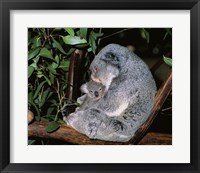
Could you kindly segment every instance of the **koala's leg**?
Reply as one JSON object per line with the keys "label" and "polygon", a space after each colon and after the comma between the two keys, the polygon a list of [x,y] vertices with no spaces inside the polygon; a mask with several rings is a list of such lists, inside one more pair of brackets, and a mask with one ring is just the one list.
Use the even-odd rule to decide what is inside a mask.
{"label": "koala's leg", "polygon": [[89,138],[94,139],[106,140],[111,141],[115,141],[124,142],[129,140],[134,134],[129,132],[130,127],[122,121],[109,117],[106,115],[101,111],[97,109],[87,109],[89,110],[75,112],[64,118],[64,121],[69,125],[81,133],[82,133],[88,136]]}
{"label": "koala's leg", "polygon": [[87,119],[87,124],[85,128],[85,132],[84,133],[89,137],[93,139],[98,139],[102,140],[115,141],[124,142],[129,140],[134,134],[135,133],[130,132],[130,127],[122,121],[109,117],[101,111],[97,109],[91,109],[87,111],[87,112],[85,120]]}
{"label": "koala's leg", "polygon": [[75,112],[70,114],[70,115],[63,117],[63,119],[66,123],[68,125],[72,127],[81,133],[84,133],[85,135],[85,129],[88,123],[87,122],[87,117],[85,116],[85,112],[83,111],[77,111]]}
{"label": "koala's leg", "polygon": [[109,117],[107,117],[107,121],[106,119],[104,126],[106,127],[99,126],[99,128],[97,132],[96,138],[98,139],[111,141],[124,142],[125,142],[131,139],[134,134],[135,133],[130,133],[129,128],[129,126],[123,122]]}

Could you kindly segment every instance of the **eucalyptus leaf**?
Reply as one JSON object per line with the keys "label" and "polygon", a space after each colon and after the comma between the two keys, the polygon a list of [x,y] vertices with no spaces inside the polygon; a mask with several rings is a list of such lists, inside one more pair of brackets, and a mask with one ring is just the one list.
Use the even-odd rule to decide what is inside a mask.
{"label": "eucalyptus leaf", "polygon": [[37,73],[37,77],[40,78],[44,76],[42,72],[43,71],[38,70]]}
{"label": "eucalyptus leaf", "polygon": [[75,29],[69,28],[64,28],[66,32],[69,32],[67,33],[71,36],[74,36],[75,35],[74,30]]}
{"label": "eucalyptus leaf", "polygon": [[28,66],[28,78],[31,76],[34,70],[34,67],[30,66]]}
{"label": "eucalyptus leaf", "polygon": [[30,140],[29,138],[28,143],[28,145],[33,145],[35,142],[35,140]]}
{"label": "eucalyptus leaf", "polygon": [[172,36],[171,30],[168,28],[164,29],[166,30],[166,32],[163,38],[164,41],[168,35]]}
{"label": "eucalyptus leaf", "polygon": [[33,91],[30,91],[28,94],[28,102],[33,102]]}
{"label": "eucalyptus leaf", "polygon": [[54,69],[57,69],[59,65],[59,64],[53,62],[50,66]]}
{"label": "eucalyptus leaf", "polygon": [[36,99],[37,98],[39,93],[41,89],[44,85],[46,82],[47,81],[44,81],[40,83],[37,88],[33,97],[33,99]]}
{"label": "eucalyptus leaf", "polygon": [[33,63],[28,66],[34,67],[32,68],[36,69],[37,67],[37,66],[36,62]]}
{"label": "eucalyptus leaf", "polygon": [[30,105],[33,106],[37,114],[37,116],[35,118],[38,116],[40,117],[40,112],[38,108],[35,103],[30,100],[28,100]]}
{"label": "eucalyptus leaf", "polygon": [[63,54],[67,54],[64,50],[60,43],[53,38],[52,39],[55,45]]}
{"label": "eucalyptus leaf", "polygon": [[74,46],[79,49],[85,48],[89,46],[89,43],[84,43],[86,44],[78,44]]}
{"label": "eucalyptus leaf", "polygon": [[54,66],[50,65],[46,68],[51,72],[51,73],[56,75],[57,73],[55,69],[57,69],[52,67]]}
{"label": "eucalyptus leaf", "polygon": [[58,55],[56,55],[55,58],[56,63],[59,64],[60,60]]}
{"label": "eucalyptus leaf", "polygon": [[47,131],[45,132],[51,133],[57,130],[60,126],[56,121],[53,121],[49,123],[45,130]]}
{"label": "eucalyptus leaf", "polygon": [[92,33],[93,33],[92,31],[89,38],[89,42],[93,53],[95,54],[97,46],[96,48],[96,39]]}
{"label": "eucalyptus leaf", "polygon": [[47,117],[53,113],[53,111],[57,108],[53,107],[49,107],[47,111],[46,117],[47,115]]}
{"label": "eucalyptus leaf", "polygon": [[142,38],[146,40],[147,43],[151,42],[150,41],[150,35],[148,31],[146,29],[142,28],[141,30],[141,34]]}
{"label": "eucalyptus leaf", "polygon": [[84,44],[88,42],[83,38],[79,38],[81,37],[68,35],[64,37],[62,37],[62,38],[65,44],[72,45]]}
{"label": "eucalyptus leaf", "polygon": [[41,117],[39,116],[35,116],[35,120],[38,121],[42,120],[41,119]]}
{"label": "eucalyptus leaf", "polygon": [[75,50],[75,48],[71,48],[67,53],[68,56],[72,54]]}
{"label": "eucalyptus leaf", "polygon": [[59,67],[60,68],[62,68],[62,70],[67,71],[69,70],[70,61],[68,60],[64,60],[66,61],[62,61]]}
{"label": "eucalyptus leaf", "polygon": [[49,122],[49,120],[43,117],[42,116],[40,121],[43,122]]}
{"label": "eucalyptus leaf", "polygon": [[33,49],[37,47],[41,46],[41,40],[40,36],[37,36],[32,39],[32,43],[33,43],[31,47]]}
{"label": "eucalyptus leaf", "polygon": [[30,60],[36,56],[37,54],[38,56],[38,52],[39,53],[41,48],[39,47],[36,48],[31,50],[30,50],[28,54],[28,60]]}
{"label": "eucalyptus leaf", "polygon": [[39,102],[39,107],[42,107],[46,101],[49,93],[50,93],[50,89],[48,88],[43,92],[42,96],[40,104]]}
{"label": "eucalyptus leaf", "polygon": [[52,55],[50,51],[45,47],[41,49],[39,54],[40,56],[48,58],[54,61],[55,61],[55,60]]}
{"label": "eucalyptus leaf", "polygon": [[54,83],[55,79],[54,81],[55,77],[52,73],[49,73],[51,83],[54,84]]}
{"label": "eucalyptus leaf", "polygon": [[80,30],[81,34],[84,39],[87,39],[87,30],[89,29],[85,28],[80,28]]}
{"label": "eucalyptus leaf", "polygon": [[168,57],[163,56],[163,59],[166,64],[170,66],[172,66],[172,59]]}
{"label": "eucalyptus leaf", "polygon": [[99,37],[100,37],[104,35],[103,33],[97,33],[93,31],[91,31],[92,38],[93,36],[96,40],[98,36]]}
{"label": "eucalyptus leaf", "polygon": [[51,82],[44,74],[43,76],[46,80],[49,86],[51,86]]}

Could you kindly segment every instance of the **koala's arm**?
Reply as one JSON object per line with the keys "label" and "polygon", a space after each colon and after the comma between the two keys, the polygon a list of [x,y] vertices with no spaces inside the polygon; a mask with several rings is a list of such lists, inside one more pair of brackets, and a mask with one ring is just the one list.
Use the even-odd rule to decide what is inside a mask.
{"label": "koala's arm", "polygon": [[81,104],[79,105],[83,104],[83,103],[86,99],[87,98],[87,94],[84,94],[84,95],[78,98],[77,99],[77,103]]}

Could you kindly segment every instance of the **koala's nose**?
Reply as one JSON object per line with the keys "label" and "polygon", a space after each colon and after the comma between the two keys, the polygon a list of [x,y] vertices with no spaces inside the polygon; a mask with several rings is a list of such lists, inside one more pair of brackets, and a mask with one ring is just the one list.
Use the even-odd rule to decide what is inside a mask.
{"label": "koala's nose", "polygon": [[99,95],[100,94],[96,91],[95,90],[94,94],[97,98]]}

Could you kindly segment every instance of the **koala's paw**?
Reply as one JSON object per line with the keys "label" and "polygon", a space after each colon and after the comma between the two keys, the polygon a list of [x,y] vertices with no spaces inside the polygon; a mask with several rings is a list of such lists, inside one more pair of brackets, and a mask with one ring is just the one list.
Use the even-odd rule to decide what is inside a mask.
{"label": "koala's paw", "polygon": [[114,131],[117,132],[117,131],[121,132],[126,130],[127,128],[123,123],[117,120],[112,120],[110,124]]}
{"label": "koala's paw", "polygon": [[87,134],[89,138],[91,138],[95,139],[97,135],[99,129],[102,124],[104,124],[100,116],[100,111],[95,109],[91,109],[88,114],[88,123],[89,121],[88,125]]}
{"label": "koala's paw", "polygon": [[74,127],[78,126],[76,125],[79,124],[79,115],[82,114],[82,111],[78,111],[73,113],[72,113],[67,116],[64,116],[63,119],[66,123],[66,124],[70,126]]}
{"label": "koala's paw", "polygon": [[81,105],[83,103],[87,96],[86,95],[85,93],[84,95],[78,98],[77,99],[77,103]]}

